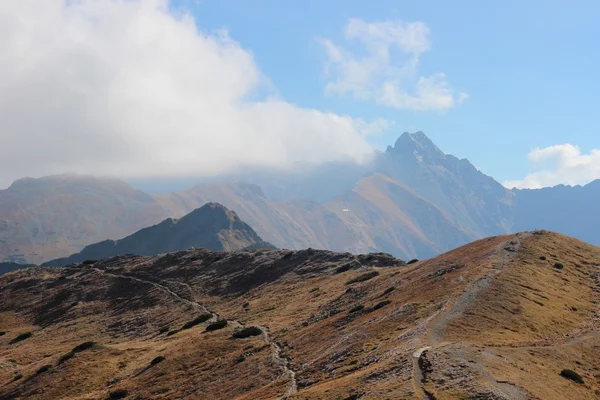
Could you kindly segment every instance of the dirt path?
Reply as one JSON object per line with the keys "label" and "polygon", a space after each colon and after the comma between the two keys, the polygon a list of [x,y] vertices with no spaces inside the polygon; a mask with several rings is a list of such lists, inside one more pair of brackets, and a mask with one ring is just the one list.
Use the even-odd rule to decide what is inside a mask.
{"label": "dirt path", "polygon": [[273,357],[274,362],[279,366],[282,371],[282,376],[287,376],[289,380],[289,384],[287,389],[285,393],[280,399],[285,399],[297,392],[296,372],[290,368],[290,361],[282,355],[282,350],[279,344],[271,337],[270,332],[268,327],[264,326],[258,326],[263,332],[263,339],[266,343],[270,345],[272,349]]}
{"label": "dirt path", "polygon": [[115,278],[126,279],[134,281],[140,283],[150,285],[160,290],[165,292],[171,296],[176,298],[180,301],[190,306],[195,309],[199,309],[204,312],[211,313],[208,309],[199,303],[192,300],[187,299],[181,296],[166,286],[160,284],[152,281],[145,280],[132,276],[128,275],[116,274],[111,273],[98,268],[93,268],[93,270],[99,273]]}
{"label": "dirt path", "polygon": [[[420,348],[413,353],[413,370],[412,385],[418,397],[425,400],[436,399],[433,395],[425,390],[423,385],[424,374],[421,368],[421,359],[428,350],[443,347],[446,329],[450,322],[463,315],[469,306],[476,300],[479,295],[489,287],[495,277],[514,257],[520,248],[522,240],[529,236],[529,234],[520,234],[503,243],[493,256],[498,258],[493,264],[492,269],[482,278],[476,281],[455,300],[453,304],[447,303],[435,318],[431,319],[426,325],[426,333],[425,346]],[[503,382],[499,382],[488,373],[482,366],[478,365],[477,370],[489,383],[496,391],[510,399],[523,400],[527,398],[525,393],[515,385]],[[451,357],[456,361],[466,363],[466,358],[459,352],[454,352]]]}
{"label": "dirt path", "polygon": [[[279,398],[285,399],[297,392],[296,372],[290,368],[290,361],[286,358],[282,356],[282,350],[279,344],[271,337],[268,326],[258,326],[263,332],[262,338],[272,349],[272,355],[274,363],[279,366],[282,371],[282,376],[287,376],[290,382],[284,395]],[[214,319],[220,319],[219,314],[210,310],[203,305],[193,300],[187,299],[176,293],[167,286],[155,282],[142,279],[130,275],[114,274],[97,268],[93,268],[94,271],[114,278],[127,279],[140,283],[150,285],[162,291],[184,303],[189,305],[195,309],[212,314]],[[243,327],[246,325],[237,320],[228,320],[228,322],[237,327]],[[187,287],[190,293],[194,293],[188,284],[181,282],[176,282]]]}

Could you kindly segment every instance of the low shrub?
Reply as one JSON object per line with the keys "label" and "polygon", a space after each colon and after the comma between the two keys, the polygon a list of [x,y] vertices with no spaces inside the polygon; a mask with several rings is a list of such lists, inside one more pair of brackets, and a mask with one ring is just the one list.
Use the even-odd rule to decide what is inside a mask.
{"label": "low shrub", "polygon": [[182,330],[189,329],[195,326],[205,322],[212,318],[212,314],[208,313],[205,313],[200,315],[194,319],[190,321],[189,321],[183,325]]}
{"label": "low shrub", "polygon": [[163,356],[156,356],[150,363],[150,365],[153,366],[158,364],[165,360],[165,357]]}
{"label": "low shrub", "polygon": [[564,369],[560,372],[560,376],[573,381],[580,384],[584,384],[584,380],[583,379],[579,374],[572,370],[568,369]]}
{"label": "low shrub", "polygon": [[395,286],[392,286],[388,288],[381,294],[384,296],[390,293],[395,290]]}
{"label": "low shrub", "polygon": [[372,307],[372,311],[374,311],[384,307],[392,303],[391,302],[390,300],[386,300],[381,302],[380,302],[375,305]]}
{"label": "low shrub", "polygon": [[14,344],[25,340],[31,337],[33,333],[29,332],[25,332],[20,334],[10,342],[10,344]]}
{"label": "low shrub", "polygon": [[82,265],[91,265],[96,263],[98,261],[94,260],[86,260],[82,262]]}
{"label": "low shrub", "polygon": [[343,265],[337,268],[336,267],[335,274],[337,274],[342,273],[348,271],[352,268],[353,265],[351,263],[347,263]]}
{"label": "low shrub", "polygon": [[3,336],[7,333],[5,331],[0,331],[0,336]]}
{"label": "low shrub", "polygon": [[369,280],[379,275],[379,272],[375,270],[365,273],[360,275],[346,282],[346,284],[352,284],[361,282]]}
{"label": "low shrub", "polygon": [[562,270],[564,267],[565,266],[561,263],[557,262],[558,263],[555,263],[553,267],[556,269]]}
{"label": "low shrub", "polygon": [[72,352],[69,352],[60,357],[60,358],[57,364],[59,365],[67,361],[73,357],[74,357],[75,353],[71,351]]}
{"label": "low shrub", "polygon": [[359,304],[349,310],[349,312],[350,314],[355,313],[364,309],[364,305],[363,304]]}
{"label": "low shrub", "polygon": [[213,331],[225,328],[228,324],[227,320],[219,320],[210,324],[206,327],[206,331]]}
{"label": "low shrub", "polygon": [[545,261],[547,259],[546,256],[540,256],[539,259],[543,261]]}
{"label": "low shrub", "polygon": [[51,369],[51,365],[45,365],[38,369],[39,370],[35,373],[38,374],[38,375],[48,371]]}
{"label": "low shrub", "polygon": [[250,307],[250,303],[248,302],[244,302],[246,303],[243,303],[242,307],[245,309],[249,308]]}
{"label": "low shrub", "polygon": [[319,290],[319,287],[314,287],[316,288],[313,288],[308,292],[311,293],[315,292]]}
{"label": "low shrub", "polygon": [[264,332],[259,327],[253,326],[249,326],[237,330],[233,333],[232,337],[239,339],[252,337],[261,335]]}
{"label": "low shrub", "polygon": [[241,363],[241,362],[245,361],[246,357],[246,355],[244,354],[242,354],[238,356],[236,360],[237,363]]}
{"label": "low shrub", "polygon": [[109,395],[108,399],[111,400],[122,399],[128,396],[128,391],[124,389],[119,389],[109,393]]}
{"label": "low shrub", "polygon": [[13,381],[15,381],[19,380],[23,378],[23,375],[22,374],[18,374],[13,377]]}
{"label": "low shrub", "polygon": [[171,330],[173,331],[169,331],[166,336],[171,336],[181,331],[179,330]]}
{"label": "low shrub", "polygon": [[85,342],[78,345],[71,350],[74,353],[78,353],[84,351],[93,347],[96,343],[92,341],[87,341],[89,342]]}
{"label": "low shrub", "polygon": [[419,261],[418,259],[412,259],[406,263],[407,265],[415,263]]}
{"label": "low shrub", "polygon": [[162,327],[159,331],[159,334],[163,334],[169,332],[169,328],[170,329],[168,326],[164,326],[166,327]]}

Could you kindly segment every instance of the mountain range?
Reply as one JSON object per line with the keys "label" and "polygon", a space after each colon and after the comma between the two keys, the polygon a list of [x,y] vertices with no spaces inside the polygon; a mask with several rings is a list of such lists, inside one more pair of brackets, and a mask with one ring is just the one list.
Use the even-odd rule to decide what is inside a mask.
{"label": "mountain range", "polygon": [[581,187],[560,186],[536,190],[510,190],[478,170],[467,159],[459,159],[442,151],[422,132],[402,134],[394,145],[381,152],[368,164],[331,163],[300,172],[265,171],[211,179],[184,190],[151,196],[119,180],[75,175],[59,175],[36,179],[26,178],[17,181],[7,189],[0,191],[0,262],[39,263],[80,252],[85,246],[108,239],[121,238],[170,218],[179,218],[210,202],[217,202],[234,211],[265,240],[280,248],[314,248],[357,253],[383,251],[403,259],[431,257],[482,237],[532,229],[556,230],[594,244],[600,244],[596,228],[600,221],[595,205],[600,197],[600,180]]}
{"label": "mountain range", "polygon": [[46,262],[41,266],[60,266],[103,259],[128,254],[149,256],[186,250],[192,248],[203,248],[218,251],[231,251],[257,249],[276,249],[273,245],[262,240],[249,225],[240,220],[236,213],[217,203],[208,203],[179,219],[167,219],[156,225],[141,230],[120,240],[107,240],[87,246],[80,252],[71,256]]}
{"label": "mountain range", "polygon": [[385,254],[357,255],[320,250],[265,250],[226,252],[194,249],[157,256],[119,256],[97,262],[50,268],[36,267],[13,271],[0,277],[0,399],[198,399],[383,400],[388,399],[591,400],[600,398],[600,248],[556,233],[533,231],[482,239],[428,260],[406,263]]}

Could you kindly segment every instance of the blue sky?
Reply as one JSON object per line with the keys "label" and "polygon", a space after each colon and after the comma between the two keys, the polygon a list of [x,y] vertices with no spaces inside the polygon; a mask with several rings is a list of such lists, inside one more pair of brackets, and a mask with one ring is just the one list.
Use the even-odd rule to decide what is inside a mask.
{"label": "blue sky", "polygon": [[44,0],[3,0],[0,9],[0,128],[0,188],[19,178],[71,172],[115,176],[125,179],[190,179],[224,174],[250,168],[285,169],[337,160],[367,161],[375,148],[384,149],[405,131],[424,131],[446,152],[465,159],[506,185],[531,188],[566,184],[585,184],[600,177],[599,110],[600,3],[591,1],[393,1],[139,0]]}
{"label": "blue sky", "polygon": [[[381,118],[395,122],[395,126],[370,141],[383,149],[403,131],[423,130],[445,151],[468,159],[486,173],[501,181],[523,178],[531,169],[526,155],[533,149],[568,143],[579,146],[584,153],[599,147],[600,123],[597,114],[600,104],[600,80],[597,75],[600,64],[600,3],[592,1],[512,1],[492,2],[470,1],[422,1],[416,2],[380,1],[254,1],[208,0],[188,4],[201,28],[208,30],[226,28],[233,39],[252,52],[259,67],[287,101],[300,105],[368,119]],[[316,38],[325,38],[359,48],[359,44],[344,41],[344,28],[350,18],[358,18],[368,22],[389,21],[422,22],[430,29],[431,49],[420,58],[420,73],[424,75],[442,71],[453,86],[468,93],[469,99],[444,111],[422,111],[400,110],[339,95],[326,95],[324,89],[327,79],[324,75],[325,52]]]}

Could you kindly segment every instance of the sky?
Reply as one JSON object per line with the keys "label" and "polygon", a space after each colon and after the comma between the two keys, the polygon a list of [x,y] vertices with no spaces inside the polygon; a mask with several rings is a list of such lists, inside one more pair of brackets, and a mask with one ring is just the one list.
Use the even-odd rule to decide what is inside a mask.
{"label": "sky", "polygon": [[0,187],[6,187],[16,178],[70,172],[118,176],[126,179],[163,178],[221,174],[253,167],[284,169],[303,163],[320,163],[335,160],[367,161],[376,149],[384,150],[403,132],[423,131],[445,152],[470,160],[477,168],[509,187],[541,187],[559,184],[585,184],[600,177],[600,79],[596,78],[600,57],[600,3],[592,1],[431,1],[405,2],[381,0],[374,1],[174,0],[3,0],[0,4]]}

